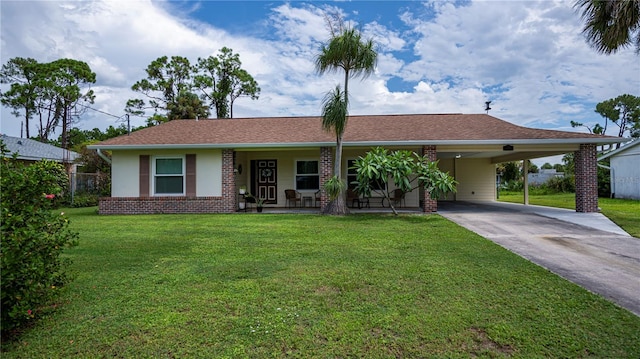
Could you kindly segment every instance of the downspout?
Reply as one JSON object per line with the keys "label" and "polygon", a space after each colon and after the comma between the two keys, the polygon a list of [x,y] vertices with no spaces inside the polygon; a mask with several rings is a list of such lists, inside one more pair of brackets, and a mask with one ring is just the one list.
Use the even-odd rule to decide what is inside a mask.
{"label": "downspout", "polygon": [[614,169],[608,166],[604,165],[598,163],[597,165],[598,167],[610,170],[610,185],[611,189],[610,198],[615,198],[615,174]]}
{"label": "downspout", "polygon": [[101,149],[96,149],[98,156],[102,158],[104,160],[109,164],[113,163],[112,162],[110,158],[105,155],[105,154],[101,152]]}

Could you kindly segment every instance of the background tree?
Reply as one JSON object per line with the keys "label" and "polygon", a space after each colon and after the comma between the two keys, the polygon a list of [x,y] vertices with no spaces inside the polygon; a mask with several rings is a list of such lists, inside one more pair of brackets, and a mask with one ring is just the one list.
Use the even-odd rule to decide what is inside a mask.
{"label": "background tree", "polygon": [[547,162],[543,164],[540,168],[544,170],[551,169],[555,168],[548,162]]}
{"label": "background tree", "polygon": [[241,62],[238,54],[234,54],[232,49],[223,46],[216,57],[210,56],[207,58],[199,58],[197,66],[198,71],[194,78],[194,86],[201,90],[201,98],[209,103],[209,106],[215,108],[216,118],[233,118],[233,106],[235,101],[240,97],[249,97],[254,100],[259,98],[260,88],[257,83],[247,71],[241,68]]}
{"label": "background tree", "polygon": [[[635,96],[628,94],[624,94],[612,99],[601,102],[596,105],[595,112],[599,113],[604,119],[604,125],[597,124],[592,127],[587,126],[579,122],[571,121],[572,127],[586,127],[591,133],[600,134],[606,134],[610,122],[617,126],[617,137],[623,137],[627,136],[636,138],[640,137],[640,97]],[[618,143],[617,147],[621,146]]]}
{"label": "background tree", "polygon": [[590,46],[600,53],[609,54],[616,53],[620,48],[625,48],[633,44],[636,46],[636,52],[640,54],[640,0],[577,0],[574,6],[581,12],[581,16],[585,23],[583,31]]}
{"label": "background tree", "polygon": [[30,137],[31,119],[37,114],[38,139],[44,142],[61,126],[63,138],[62,147],[67,148],[65,138],[72,121],[83,113],[86,109],[85,103],[89,104],[93,103],[95,96],[90,87],[96,80],[96,75],[85,62],[71,59],[61,59],[48,63],[38,63],[35,59],[13,58],[7,64],[3,65],[0,77],[3,83],[10,83],[10,89],[1,96],[2,103],[12,109],[15,116],[24,118],[27,137]]}
{"label": "background tree", "polygon": [[4,105],[12,109],[12,114],[18,118],[22,117],[24,120],[24,127],[26,131],[26,137],[30,138],[30,121],[36,112],[36,100],[37,92],[35,84],[39,69],[38,63],[35,59],[18,57],[10,59],[0,70],[0,83],[10,84],[10,90],[0,94],[0,102]]}
{"label": "background tree", "polygon": [[83,87],[96,82],[96,75],[85,62],[71,59],[61,59],[44,65],[43,72],[47,74],[47,79],[46,83],[50,86],[51,101],[54,105],[54,126],[61,123],[62,127],[62,136],[61,147],[67,149],[69,148],[67,141],[67,134],[75,117],[76,118],[86,111],[86,104],[93,104],[95,99],[94,91],[89,89],[85,92]]}
{"label": "background tree", "polygon": [[125,112],[133,115],[144,116],[147,109],[152,109],[155,113],[146,119],[149,124],[155,124],[189,116],[204,118],[209,116],[208,108],[202,104],[201,100],[193,92],[193,79],[194,69],[187,58],[180,56],[172,56],[169,60],[168,56],[162,56],[153,61],[146,69],[147,78],[138,81],[132,86],[132,90],[141,93],[147,98],[146,102],[142,99],[131,99],[127,101]]}
{"label": "background tree", "polygon": [[[323,44],[315,61],[316,71],[320,74],[344,71],[344,91],[340,91],[339,86],[332,92],[328,94],[323,103],[322,115],[323,119],[323,128],[336,134],[336,145],[333,176],[340,180],[342,177],[341,173],[343,138],[347,123],[349,98],[348,87],[349,79],[361,76],[365,78],[374,72],[377,61],[377,55],[372,39],[364,40],[360,32],[356,29],[345,26],[341,18],[335,17],[333,21],[327,17],[327,21],[332,36],[327,43]],[[348,212],[343,195],[339,195],[326,206],[325,213],[338,214],[344,214]]]}
{"label": "background tree", "polygon": [[456,181],[448,174],[438,169],[438,162],[429,160],[427,156],[421,156],[412,151],[404,150],[390,151],[378,146],[357,159],[354,164],[356,172],[357,184],[355,188],[356,192],[365,196],[370,196],[373,184],[377,188],[385,188],[382,192],[394,214],[398,214],[390,199],[391,193],[389,184],[392,180],[394,185],[405,193],[421,188],[430,193],[431,198],[436,199],[450,192],[455,192]]}

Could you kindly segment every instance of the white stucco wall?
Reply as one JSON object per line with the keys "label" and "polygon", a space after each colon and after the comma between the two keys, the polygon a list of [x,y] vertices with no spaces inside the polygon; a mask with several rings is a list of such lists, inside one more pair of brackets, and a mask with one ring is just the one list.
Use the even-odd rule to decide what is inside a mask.
{"label": "white stucco wall", "polygon": [[634,146],[634,147],[617,155],[610,157],[610,166],[613,170],[612,179],[616,198],[623,198],[640,200],[640,146]]}
{"label": "white stucco wall", "polygon": [[495,178],[495,165],[491,163],[490,159],[471,159],[460,158],[454,160],[454,171],[456,180],[459,182],[455,199],[461,201],[494,201],[496,197]]}
{"label": "white stucco wall", "polygon": [[[200,197],[209,196],[222,196],[222,150],[161,150],[159,151],[112,151],[112,197],[137,197],[140,195],[139,190],[139,155],[150,155],[153,162],[154,156],[169,156],[174,155],[183,156],[187,154],[196,154],[196,196]],[[150,191],[153,192],[153,176],[150,172]]]}
{"label": "white stucco wall", "polygon": [[112,197],[139,197],[139,154],[137,153],[126,151],[112,151],[112,176],[111,193]]}

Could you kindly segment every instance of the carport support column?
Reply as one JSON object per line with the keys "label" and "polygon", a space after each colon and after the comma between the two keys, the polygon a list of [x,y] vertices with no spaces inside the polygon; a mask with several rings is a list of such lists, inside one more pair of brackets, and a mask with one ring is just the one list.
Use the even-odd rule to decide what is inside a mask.
{"label": "carport support column", "polygon": [[223,205],[222,212],[228,212],[226,213],[234,212],[236,208],[236,195],[235,180],[234,165],[233,161],[234,157],[234,149],[224,149],[222,152],[222,191]]}
{"label": "carport support column", "polygon": [[581,144],[579,151],[574,152],[575,178],[575,189],[576,193],[575,202],[577,212],[598,212],[597,163],[596,144]]}
{"label": "carport support column", "polygon": [[529,183],[528,178],[529,166],[529,162],[527,159],[523,159],[523,183],[524,197],[523,202],[524,200],[524,205],[529,205]]}
{"label": "carport support column", "polygon": [[[422,197],[423,205],[423,212],[428,213],[437,212],[437,199],[432,199],[429,192],[425,190],[423,193],[423,199]],[[422,147],[422,155],[427,157],[431,161],[436,161],[437,159],[436,145],[426,145]]]}
{"label": "carport support column", "polygon": [[320,208],[322,213],[326,207],[329,203],[329,198],[324,189],[324,183],[332,177],[333,169],[333,160],[332,151],[330,147],[320,147],[320,185],[321,193]]}

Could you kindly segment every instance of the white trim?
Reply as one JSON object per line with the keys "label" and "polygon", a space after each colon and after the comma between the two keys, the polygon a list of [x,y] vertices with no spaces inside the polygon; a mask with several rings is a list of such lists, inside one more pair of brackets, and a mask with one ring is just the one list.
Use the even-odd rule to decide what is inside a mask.
{"label": "white trim", "polygon": [[[624,142],[626,139],[615,137],[606,137],[604,138],[565,138],[543,139],[502,139],[480,140],[418,140],[396,141],[347,141],[343,143],[343,147],[360,147],[393,146],[454,145],[540,145],[563,144],[611,144]],[[117,150],[184,149],[225,149],[229,148],[238,149],[252,149],[259,150],[264,149],[307,148],[311,149],[321,147],[336,147],[336,142],[296,142],[292,143],[245,143],[207,144],[160,144],[138,145],[102,145],[98,144],[86,146],[90,149]]]}
{"label": "white trim", "polygon": [[[172,196],[185,196],[186,192],[186,155],[158,155],[156,156],[151,156],[151,168],[150,179],[151,196],[157,197]],[[182,171],[181,178],[182,176],[182,193],[156,193],[156,182],[155,180],[157,176],[156,171],[156,159],[181,159]],[[173,174],[168,176],[178,176]],[[164,177],[162,174],[158,177]]]}
{"label": "white trim", "polygon": [[609,152],[603,155],[598,158],[598,161],[617,155],[630,149],[640,144],[640,139],[636,139],[631,141],[624,144],[619,148]]}

